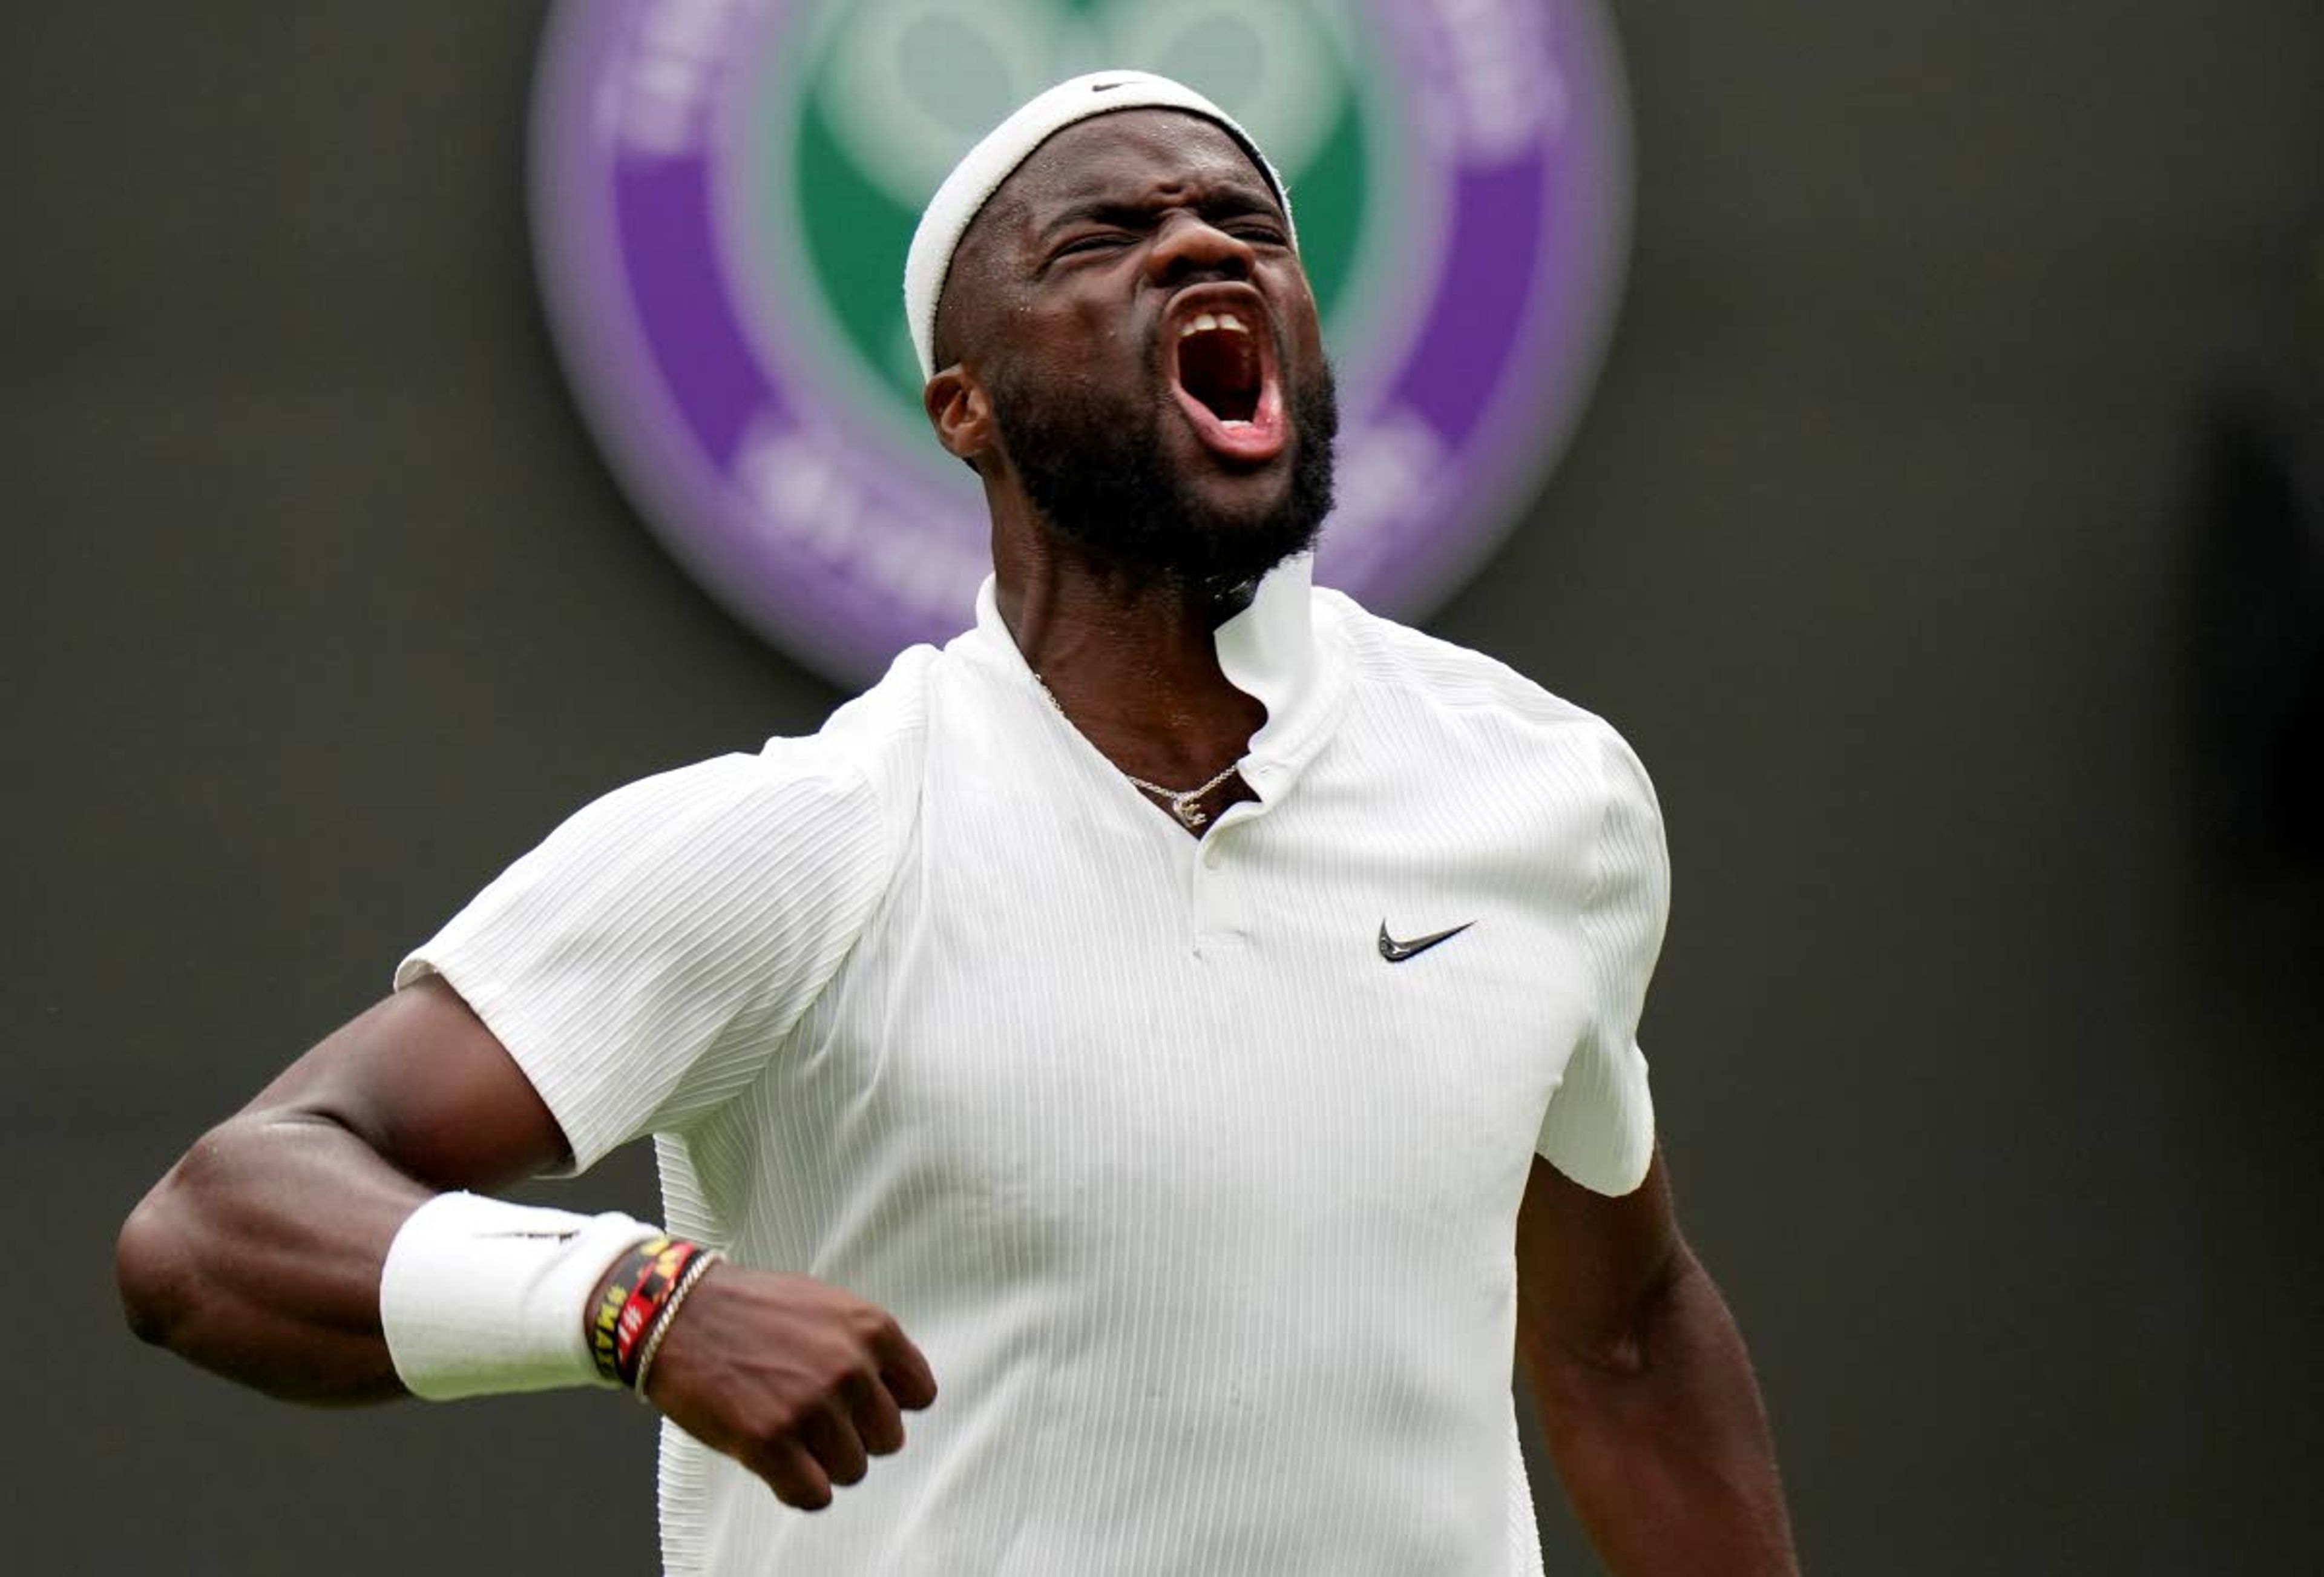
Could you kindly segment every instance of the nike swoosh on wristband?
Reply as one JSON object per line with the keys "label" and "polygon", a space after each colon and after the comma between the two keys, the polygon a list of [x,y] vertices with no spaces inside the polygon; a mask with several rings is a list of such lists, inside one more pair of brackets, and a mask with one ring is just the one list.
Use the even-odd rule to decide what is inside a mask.
{"label": "nike swoosh on wristband", "polygon": [[1399,941],[1390,936],[1384,919],[1378,936],[1378,950],[1382,958],[1392,964],[1404,962],[1469,929],[1476,922],[1472,921],[1437,933],[1406,941]]}

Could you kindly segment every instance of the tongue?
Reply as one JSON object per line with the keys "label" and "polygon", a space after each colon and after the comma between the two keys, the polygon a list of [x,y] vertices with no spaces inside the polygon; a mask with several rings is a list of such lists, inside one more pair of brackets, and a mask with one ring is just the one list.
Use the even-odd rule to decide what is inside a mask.
{"label": "tongue", "polygon": [[1228,417],[1204,401],[1181,382],[1173,390],[1180,406],[1203,445],[1222,457],[1243,464],[1262,464],[1277,456],[1286,446],[1287,435],[1279,391],[1272,381],[1267,381],[1246,401],[1250,408],[1248,416]]}

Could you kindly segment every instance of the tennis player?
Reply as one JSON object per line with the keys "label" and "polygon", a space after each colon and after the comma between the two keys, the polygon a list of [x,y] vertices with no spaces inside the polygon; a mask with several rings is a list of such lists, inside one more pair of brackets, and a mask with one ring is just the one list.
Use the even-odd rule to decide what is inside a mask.
{"label": "tennis player", "polygon": [[[677,1573],[1199,1573],[1253,1577],[1535,1574],[1542,1566],[1510,1396],[1520,1355],[1565,1489],[1614,1573],[1750,1577],[1794,1565],[1763,1409],[1735,1325],[1674,1224],[1636,1028],[1665,919],[1661,820],[1646,774],[1612,729],[1494,662],[1378,618],[1310,583],[1308,552],[1332,504],[1335,398],[1283,183],[1224,111],[1165,78],[1111,71],[1065,82],[1028,104],[968,153],[927,208],[910,253],[906,297],[936,440],[975,472],[991,509],[994,569],[964,635],[909,652],[818,733],[636,782],[585,808],[401,963],[392,995],[325,1040],[189,1151],[124,1225],[118,1270],[138,1333],[250,1385],[294,1399],[439,1398],[591,1384],[636,1390],[663,1415],[660,1517],[666,1568]],[[666,1222],[512,1205],[493,1193],[650,1136],[659,1151]]]}

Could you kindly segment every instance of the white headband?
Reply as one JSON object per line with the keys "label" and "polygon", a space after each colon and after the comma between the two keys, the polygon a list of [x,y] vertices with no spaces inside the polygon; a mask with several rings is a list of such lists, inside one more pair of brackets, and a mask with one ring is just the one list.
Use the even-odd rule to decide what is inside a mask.
{"label": "white headband", "polygon": [[1244,128],[1206,97],[1171,78],[1133,70],[1111,70],[1078,77],[1049,88],[1016,111],[973,148],[951,171],[924,210],[909,250],[904,283],[906,312],[924,378],[935,374],[934,336],[938,305],[954,253],[970,226],[1002,182],[1044,143],[1066,126],[1101,114],[1150,107],[1177,109],[1212,120],[1235,137],[1265,176],[1290,221],[1289,200],[1281,178]]}

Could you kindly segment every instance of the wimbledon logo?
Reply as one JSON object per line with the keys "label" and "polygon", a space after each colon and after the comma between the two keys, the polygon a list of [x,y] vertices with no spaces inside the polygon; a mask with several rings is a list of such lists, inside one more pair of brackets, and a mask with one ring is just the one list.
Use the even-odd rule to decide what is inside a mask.
{"label": "wimbledon logo", "polygon": [[1597,0],[563,0],[553,14],[537,87],[533,149],[536,232],[553,328],[587,419],[630,495],[677,557],[739,617],[840,682],[863,681],[904,646],[963,629],[989,563],[981,493],[927,431],[900,298],[901,264],[918,209],[958,155],[1010,109],[1056,79],[1102,67],[1142,67],[1184,79],[1237,114],[1286,173],[1342,392],[1340,505],[1324,534],[1317,576],[1384,613],[1418,617],[1478,564],[1541,484],[1578,412],[1610,320],[1625,236],[1628,175],[1618,75],[1608,19]]}

